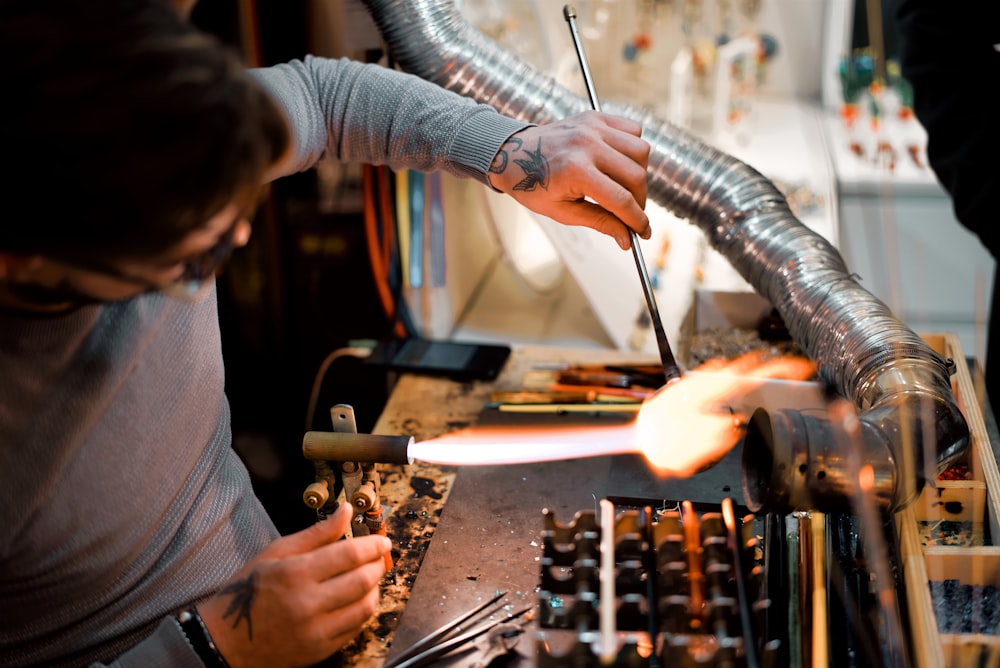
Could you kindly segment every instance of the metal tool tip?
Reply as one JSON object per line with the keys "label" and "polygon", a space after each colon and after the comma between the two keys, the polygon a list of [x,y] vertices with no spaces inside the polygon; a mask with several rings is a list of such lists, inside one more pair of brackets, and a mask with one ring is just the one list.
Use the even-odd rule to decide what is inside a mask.
{"label": "metal tool tip", "polygon": [[576,18],[576,10],[572,5],[568,4],[564,6],[563,10],[564,18],[568,21]]}

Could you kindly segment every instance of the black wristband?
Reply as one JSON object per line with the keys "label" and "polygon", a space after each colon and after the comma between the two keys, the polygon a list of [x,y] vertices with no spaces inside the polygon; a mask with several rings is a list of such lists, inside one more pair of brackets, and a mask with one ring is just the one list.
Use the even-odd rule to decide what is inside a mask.
{"label": "black wristband", "polygon": [[208,630],[195,607],[191,606],[178,614],[177,619],[182,631],[198,656],[207,668],[229,668],[228,664],[216,646]]}

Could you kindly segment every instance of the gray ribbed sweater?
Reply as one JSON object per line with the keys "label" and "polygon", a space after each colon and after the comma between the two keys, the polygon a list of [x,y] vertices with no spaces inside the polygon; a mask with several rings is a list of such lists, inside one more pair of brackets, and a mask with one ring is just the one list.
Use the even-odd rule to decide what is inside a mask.
{"label": "gray ribbed sweater", "polygon": [[[154,294],[52,317],[0,313],[0,666],[42,665],[201,666],[171,614],[212,592],[277,535],[273,525],[252,493],[247,471],[232,450],[215,292],[194,306]],[[310,168],[327,149],[344,161],[362,161],[423,170],[439,169],[484,181],[490,162],[505,139],[524,125],[418,79],[382,67],[346,61],[311,58],[251,73],[282,102],[294,131],[296,158],[289,172]]]}

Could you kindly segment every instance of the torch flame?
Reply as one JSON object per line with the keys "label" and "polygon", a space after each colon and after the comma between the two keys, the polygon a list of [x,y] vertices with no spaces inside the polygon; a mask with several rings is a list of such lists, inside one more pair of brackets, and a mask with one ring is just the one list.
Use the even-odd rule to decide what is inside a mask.
{"label": "torch flame", "polygon": [[756,407],[748,397],[761,388],[770,380],[805,380],[815,375],[815,366],[807,358],[787,356],[771,356],[765,351],[752,351],[732,360],[711,360],[674,382],[667,384],[643,403],[637,418],[637,446],[657,473],[664,476],[689,476],[716,463],[730,451],[742,438],[748,418],[747,411]]}
{"label": "torch flame", "polygon": [[815,365],[805,358],[788,356],[777,357],[765,351],[753,351],[730,361],[712,360],[663,387],[643,402],[635,421],[624,425],[577,427],[484,428],[474,427],[412,444],[409,453],[416,460],[449,465],[489,465],[530,463],[629,453],[642,453],[659,476],[688,476],[717,462],[738,443],[743,434],[754,392],[771,380],[805,380],[815,375]]}

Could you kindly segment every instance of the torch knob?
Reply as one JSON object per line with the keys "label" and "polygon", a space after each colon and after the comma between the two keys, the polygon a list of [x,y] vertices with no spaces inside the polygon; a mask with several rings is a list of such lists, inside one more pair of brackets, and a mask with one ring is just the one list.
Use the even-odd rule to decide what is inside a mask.
{"label": "torch knob", "polygon": [[323,507],[327,502],[329,498],[329,489],[326,481],[320,481],[312,483],[308,486],[303,494],[303,500],[306,506],[312,509],[316,510]]}
{"label": "torch knob", "polygon": [[351,503],[357,511],[366,511],[375,507],[378,501],[377,493],[374,488],[369,482],[360,486],[358,490],[351,496]]}

